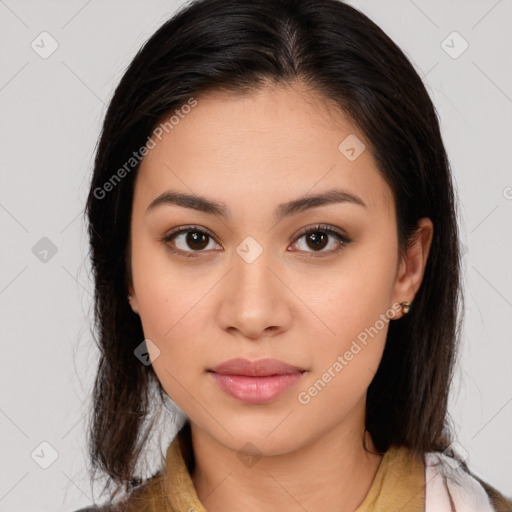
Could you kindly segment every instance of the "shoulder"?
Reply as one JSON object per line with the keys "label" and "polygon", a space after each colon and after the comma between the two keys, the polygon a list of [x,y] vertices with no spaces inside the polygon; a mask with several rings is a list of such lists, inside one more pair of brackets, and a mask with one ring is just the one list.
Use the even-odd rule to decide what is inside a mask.
{"label": "shoulder", "polygon": [[469,512],[512,512],[512,499],[506,496],[471,472],[465,464],[457,459],[439,452],[430,452],[425,454],[426,498],[426,511],[433,510],[448,510],[447,504],[450,504],[451,509],[459,510],[458,505]]}

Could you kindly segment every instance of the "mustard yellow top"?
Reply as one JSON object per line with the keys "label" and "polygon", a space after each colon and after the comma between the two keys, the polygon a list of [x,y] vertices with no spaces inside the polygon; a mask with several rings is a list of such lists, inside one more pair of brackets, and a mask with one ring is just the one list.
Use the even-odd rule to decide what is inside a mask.
{"label": "mustard yellow top", "polygon": [[[391,447],[383,456],[368,494],[355,512],[395,512],[399,510],[410,512],[424,512],[425,505],[424,464],[423,459],[415,457],[412,451],[404,447]],[[199,500],[187,465],[188,455],[184,452],[186,443],[182,443],[181,438],[177,435],[167,450],[165,462],[166,477],[162,472],[151,479],[141,492],[136,497],[132,496],[128,510],[140,512],[207,512],[206,508]]]}
{"label": "mustard yellow top", "polygon": [[[193,457],[189,426],[185,425],[167,448],[164,468],[138,488],[131,492],[121,509],[112,504],[106,508],[94,509],[83,509],[84,511],[113,512],[120,510],[124,512],[208,512],[197,496],[191,476],[191,469],[193,465]],[[409,448],[392,446],[384,453],[371,486],[366,496],[355,512],[425,512],[425,467],[424,458],[416,455]],[[486,482],[473,475],[485,489],[496,512],[512,512],[512,501]]]}

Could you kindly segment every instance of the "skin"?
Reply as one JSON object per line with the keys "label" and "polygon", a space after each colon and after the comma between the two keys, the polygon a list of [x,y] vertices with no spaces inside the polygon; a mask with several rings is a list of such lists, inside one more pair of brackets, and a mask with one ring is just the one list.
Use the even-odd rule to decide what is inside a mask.
{"label": "skin", "polygon": [[[418,222],[419,236],[403,258],[399,257],[394,200],[368,148],[351,162],[337,147],[350,133],[365,141],[359,129],[322,97],[297,83],[263,88],[246,96],[215,92],[197,98],[198,104],[144,157],[136,179],[131,225],[132,310],[140,315],[144,333],[160,351],[149,349],[154,369],[165,391],[190,419],[196,467],[192,477],[197,494],[209,512],[270,511],[354,511],[367,494],[383,456],[366,452],[363,443],[366,393],[382,358],[389,321],[308,404],[300,403],[297,396],[312,386],[350,347],[357,336],[398,303],[413,300],[422,280],[433,232],[432,222],[427,217]],[[247,404],[225,394],[206,370],[236,356],[253,360],[270,356],[308,370],[301,380],[268,404]],[[281,203],[334,188],[339,187],[362,198],[366,208],[349,202],[321,205],[295,214],[276,223],[272,212]],[[147,211],[149,203],[168,189],[200,195],[227,205],[230,215],[229,219],[169,203]],[[352,241],[334,252],[340,242],[330,234],[327,245],[317,249],[298,231],[321,222],[341,231]],[[164,244],[161,240],[172,228],[194,224],[213,233],[202,246],[186,243],[185,233]],[[247,236],[253,237],[264,251],[250,264],[235,251]],[[244,464],[238,454],[259,456],[255,465]],[[172,245],[196,257],[180,257],[167,249]],[[366,445],[375,452],[370,436]],[[399,312],[390,321],[397,321],[403,313]]]}

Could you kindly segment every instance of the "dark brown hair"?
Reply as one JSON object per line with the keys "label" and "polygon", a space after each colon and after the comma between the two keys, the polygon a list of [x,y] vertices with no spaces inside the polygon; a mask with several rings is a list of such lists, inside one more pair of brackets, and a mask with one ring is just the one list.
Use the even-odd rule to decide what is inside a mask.
{"label": "dark brown hair", "polygon": [[94,406],[89,437],[90,454],[94,468],[105,472],[113,482],[129,490],[141,480],[135,469],[152,426],[145,421],[152,415],[150,391],[163,392],[152,367],[143,365],[133,352],[144,339],[140,318],[132,312],[127,300],[129,273],[129,232],[136,166],[113,183],[111,178],[145,142],[160,119],[194,98],[199,101],[202,93],[217,90],[246,94],[267,83],[284,84],[299,81],[335,104],[355,122],[365,136],[379,169],[392,191],[396,208],[399,249],[403,254],[420,218],[429,216],[435,229],[423,281],[408,315],[390,323],[387,341],[380,366],[368,390],[366,426],[378,450],[384,453],[391,445],[406,446],[418,453],[445,449],[451,440],[447,417],[447,402],[458,340],[458,305],[461,299],[458,233],[452,181],[435,108],[417,72],[401,50],[376,24],[357,10],[337,0],[196,0],[184,6],[143,45],[125,72],[108,107],[96,155],[90,191],[86,205],[95,288],[95,323],[100,356],[94,391]]}

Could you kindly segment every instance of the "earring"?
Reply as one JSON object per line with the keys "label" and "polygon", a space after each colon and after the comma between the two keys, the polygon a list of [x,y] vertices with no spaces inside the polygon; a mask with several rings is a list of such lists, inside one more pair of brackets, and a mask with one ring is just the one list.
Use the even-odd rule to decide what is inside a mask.
{"label": "earring", "polygon": [[132,300],[134,298],[130,295],[128,295],[127,298],[128,300]]}
{"label": "earring", "polygon": [[402,311],[404,315],[408,313],[410,309],[411,303],[406,301],[405,301],[401,303],[400,304],[402,308]]}

